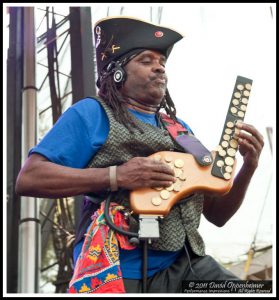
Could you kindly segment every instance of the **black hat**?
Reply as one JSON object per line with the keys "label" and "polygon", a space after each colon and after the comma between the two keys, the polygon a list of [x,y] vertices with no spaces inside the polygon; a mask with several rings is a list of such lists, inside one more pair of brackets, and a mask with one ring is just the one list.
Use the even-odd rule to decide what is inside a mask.
{"label": "black hat", "polygon": [[134,49],[142,49],[156,50],[162,53],[167,59],[172,49],[172,45],[184,37],[179,33],[171,29],[153,24],[139,19],[128,17],[118,16],[120,17],[110,17],[99,20],[94,27],[95,43],[96,51],[97,69],[99,75],[109,63],[117,61],[127,53],[137,51]]}

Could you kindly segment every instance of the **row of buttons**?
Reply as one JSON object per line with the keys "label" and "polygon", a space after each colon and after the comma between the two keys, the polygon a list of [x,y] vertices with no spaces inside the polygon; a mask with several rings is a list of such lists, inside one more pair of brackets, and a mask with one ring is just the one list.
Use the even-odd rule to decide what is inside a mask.
{"label": "row of buttons", "polygon": [[162,202],[163,200],[167,200],[171,197],[171,192],[179,192],[181,189],[182,184],[186,179],[186,177],[183,171],[184,163],[185,162],[181,159],[175,159],[173,162],[173,158],[169,155],[164,157],[160,157],[162,156],[158,154],[154,156],[154,160],[162,161],[166,163],[174,172],[177,179],[175,183],[170,186],[165,188],[161,187],[157,187],[153,189],[160,191],[159,196],[152,197],[151,199],[151,203],[156,206],[159,206]]}
{"label": "row of buttons", "polygon": [[245,84],[238,84],[234,93],[233,94],[233,98],[231,102],[231,106],[228,111],[235,117],[235,122],[228,121],[224,130],[224,134],[222,135],[222,139],[220,143],[217,148],[219,158],[215,164],[219,167],[221,173],[225,179],[230,180],[232,171],[238,146],[237,135],[239,133],[239,129],[236,126],[237,121],[241,120],[241,122],[244,118],[250,94],[251,86],[250,82]]}

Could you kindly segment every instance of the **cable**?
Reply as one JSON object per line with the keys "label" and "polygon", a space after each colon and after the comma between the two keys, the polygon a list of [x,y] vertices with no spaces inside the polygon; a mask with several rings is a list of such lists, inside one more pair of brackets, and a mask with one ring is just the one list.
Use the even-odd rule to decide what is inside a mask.
{"label": "cable", "polygon": [[109,208],[112,195],[110,194],[105,202],[105,210],[104,212],[105,218],[109,226],[116,231],[124,235],[130,236],[131,237],[138,238],[139,236],[139,234],[134,232],[131,232],[123,230],[115,225],[111,219],[109,213]]}
{"label": "cable", "polygon": [[194,271],[192,267],[190,257],[186,244],[184,244],[184,246],[186,253],[189,264],[189,266],[190,270],[195,277],[200,280],[201,279]]}
{"label": "cable", "polygon": [[143,291],[141,292],[146,293],[147,291],[147,275],[148,257],[148,241],[146,238],[143,242],[143,262],[142,273],[143,277],[142,286]]}
{"label": "cable", "polygon": [[[130,243],[139,244],[139,234],[134,232],[125,231],[115,225],[111,219],[109,214],[109,210],[110,202],[112,197],[111,194],[110,194],[105,202],[105,209],[104,214],[108,225],[114,230],[124,235],[130,236],[131,238],[129,241]],[[143,279],[142,285],[143,293],[147,293],[147,273],[148,253],[148,249],[147,240],[144,240],[143,244],[143,265],[142,269]]]}

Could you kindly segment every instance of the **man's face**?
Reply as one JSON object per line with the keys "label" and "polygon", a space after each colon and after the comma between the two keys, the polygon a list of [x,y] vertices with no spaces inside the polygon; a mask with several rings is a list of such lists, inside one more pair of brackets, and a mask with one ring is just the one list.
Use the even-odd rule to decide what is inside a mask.
{"label": "man's face", "polygon": [[123,86],[120,90],[123,96],[138,100],[147,104],[160,104],[165,94],[167,86],[167,78],[165,72],[165,67],[166,59],[163,55],[155,51],[147,50],[142,52],[134,58],[125,66],[125,70],[127,74],[127,78]]}

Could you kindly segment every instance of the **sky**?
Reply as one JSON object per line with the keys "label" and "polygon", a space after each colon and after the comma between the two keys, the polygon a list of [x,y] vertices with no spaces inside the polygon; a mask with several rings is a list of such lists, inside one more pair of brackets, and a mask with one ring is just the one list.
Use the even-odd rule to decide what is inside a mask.
{"label": "sky", "polygon": [[[168,89],[177,109],[179,117],[189,124],[196,136],[209,150],[214,150],[219,142],[236,78],[239,75],[254,80],[245,118],[245,122],[254,125],[265,138],[265,146],[262,152],[258,167],[252,179],[243,204],[239,210],[225,226],[218,228],[202,218],[199,230],[206,243],[206,252],[222,262],[236,261],[247,252],[256,235],[256,247],[274,244],[275,234],[275,195],[276,129],[275,125],[276,119],[276,88],[275,84],[276,42],[275,34],[276,12],[276,6],[272,3],[254,3],[250,4],[236,3],[223,4],[183,3],[162,3],[161,25],[172,28],[183,34],[184,38],[175,45],[169,58],[166,67],[169,80]],[[135,17],[150,21],[150,7],[152,7],[153,15],[152,20],[155,24],[159,4],[146,3],[118,4],[95,3],[92,7],[93,24],[99,19],[107,16],[108,8],[110,16],[119,15],[123,6],[123,15]],[[272,155],[265,127],[273,127]],[[237,171],[242,163],[242,159],[238,152],[237,157]],[[89,6],[80,4],[75,6]],[[56,9],[60,5],[55,3]]]}

